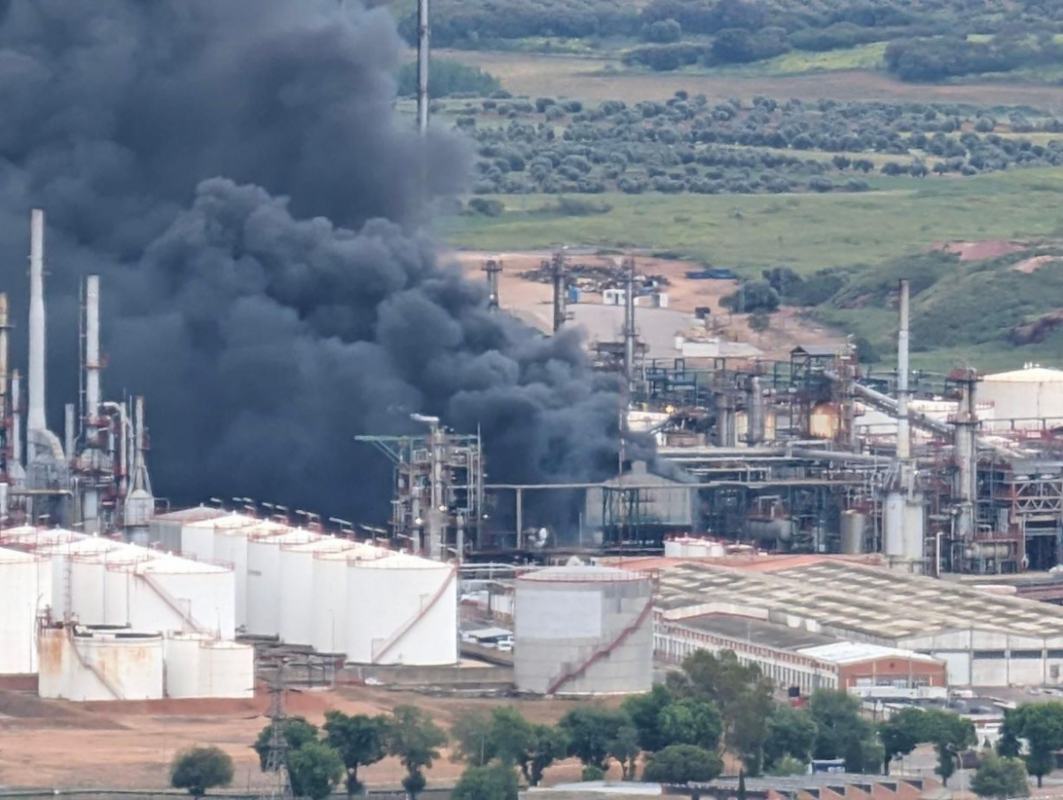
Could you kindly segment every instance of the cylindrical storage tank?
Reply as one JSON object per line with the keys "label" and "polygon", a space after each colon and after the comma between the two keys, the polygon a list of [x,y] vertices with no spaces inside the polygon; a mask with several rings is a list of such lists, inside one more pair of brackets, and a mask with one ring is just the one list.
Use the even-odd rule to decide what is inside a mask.
{"label": "cylindrical storage tank", "polygon": [[279,547],[279,577],[278,590],[280,594],[279,625],[279,634],[281,641],[291,644],[311,644],[313,637],[314,618],[323,611],[312,602],[308,602],[314,594],[314,554],[349,551],[353,544],[350,540],[327,536],[317,540],[301,544],[286,544]]}
{"label": "cylindrical storage tank", "polygon": [[312,605],[314,612],[311,644],[318,653],[346,654],[347,616],[347,594],[348,562],[352,560],[381,558],[390,554],[388,550],[364,543],[355,543],[351,549],[339,552],[315,552],[313,564]]}
{"label": "cylindrical storage tank", "polygon": [[841,516],[840,547],[841,553],[851,555],[864,553],[864,539],[867,517],[861,512],[851,509],[846,509]]}
{"label": "cylindrical storage tank", "polygon": [[42,629],[40,633],[39,695],[44,698],[59,698],[75,701],[95,701],[159,699],[163,697],[163,640],[160,634],[132,632],[128,630],[87,626],[57,626]]}
{"label": "cylindrical storage tank", "polygon": [[36,630],[37,618],[51,602],[51,573],[47,562],[43,557],[6,549],[0,549],[0,675],[15,674],[32,674],[37,672],[37,651]]}
{"label": "cylindrical storage tank", "polygon": [[235,636],[234,611],[234,575],[228,567],[164,555],[149,561],[110,566],[108,570],[107,612],[106,623],[114,625],[127,625],[137,630],[196,633],[229,639]]}
{"label": "cylindrical storage tank", "polygon": [[[966,546],[964,549],[965,558],[974,560],[981,559],[1003,559],[1008,557],[1010,549],[1007,543],[976,542]],[[986,586],[979,586],[980,589],[986,590]],[[997,594],[1004,593],[998,591]]]}
{"label": "cylindrical storage tank", "polygon": [[792,539],[793,529],[793,520],[787,517],[764,517],[750,517],[746,522],[746,530],[749,537],[760,542],[775,542],[784,543]]}
{"label": "cylindrical storage tank", "polygon": [[248,698],[254,695],[254,650],[252,646],[195,634],[178,634],[167,637],[165,645],[165,684],[167,698]]}
{"label": "cylindrical storage tank", "polygon": [[166,696],[172,698],[182,698],[199,697],[200,646],[207,637],[200,634],[171,634],[166,636],[164,643],[164,687]]}
{"label": "cylindrical storage tank", "polygon": [[34,526],[25,525],[0,530],[0,546],[8,546],[25,550],[38,550],[44,548],[88,538],[85,534],[60,528],[41,528]]}
{"label": "cylindrical storage tank", "polygon": [[680,538],[674,539],[666,539],[664,542],[664,556],[668,558],[682,558],[685,554],[684,549],[685,540]]}
{"label": "cylindrical storage tank", "polygon": [[202,520],[214,519],[226,515],[225,511],[218,508],[203,506],[197,506],[156,515],[149,521],[148,532],[148,545],[165,552],[177,553],[181,551],[182,545],[182,528],[187,524]]}
{"label": "cylindrical storage tank", "polygon": [[180,554],[184,557],[202,561],[212,561],[216,560],[215,549],[215,540],[219,532],[250,527],[260,522],[257,518],[233,512],[224,516],[193,520],[183,525],[181,529],[181,541]]}
{"label": "cylindrical storage tank", "polygon": [[905,495],[901,492],[892,492],[887,495],[883,509],[883,553],[892,558],[902,558],[904,553],[904,517]]}
{"label": "cylindrical storage tank", "polygon": [[247,599],[248,537],[253,536],[262,538],[291,530],[291,527],[283,523],[270,520],[263,520],[252,526],[244,527],[224,527],[216,530],[214,540],[214,562],[221,565],[230,566],[234,573],[235,596],[234,614],[236,627],[240,630],[247,630]]}
{"label": "cylindrical storage tank", "polygon": [[[102,624],[104,611],[103,595],[105,570],[101,560],[104,555],[113,551],[123,553],[126,558],[131,552],[138,557],[142,549],[100,537],[86,537],[81,539],[39,548],[37,552],[48,557],[51,561],[52,581],[52,618],[61,619],[69,615],[78,619],[83,612]],[[66,608],[69,600],[70,608]]]}
{"label": "cylindrical storage tank", "polygon": [[279,533],[249,534],[247,549],[247,620],[246,629],[249,634],[265,636],[280,636],[281,587],[280,582],[280,549],[282,545],[302,544],[322,538],[319,534],[303,529],[292,529]]}
{"label": "cylindrical storage tank", "polygon": [[347,630],[346,653],[349,661],[366,664],[439,665],[457,663],[458,657],[457,580],[455,568],[449,564],[405,554],[396,554],[380,559],[348,561],[347,596]]}
{"label": "cylindrical storage tank", "polygon": [[605,567],[557,567],[521,575],[516,582],[514,662],[516,688],[521,692],[571,695],[636,693],[649,691],[652,685],[653,667],[652,580],[644,574]]}

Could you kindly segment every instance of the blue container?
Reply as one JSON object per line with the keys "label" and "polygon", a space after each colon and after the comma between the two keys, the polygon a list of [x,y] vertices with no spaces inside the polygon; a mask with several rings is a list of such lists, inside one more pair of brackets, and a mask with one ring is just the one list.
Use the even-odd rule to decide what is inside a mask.
{"label": "blue container", "polygon": [[568,287],[567,302],[573,304],[580,303],[582,293],[580,288],[575,286]]}

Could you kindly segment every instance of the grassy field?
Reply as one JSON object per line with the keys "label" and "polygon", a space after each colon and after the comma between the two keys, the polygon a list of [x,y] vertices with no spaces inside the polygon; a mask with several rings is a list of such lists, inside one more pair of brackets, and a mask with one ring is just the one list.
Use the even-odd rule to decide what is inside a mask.
{"label": "grassy field", "polygon": [[892,102],[952,102],[988,106],[1026,105],[1051,111],[1063,110],[1063,85],[1008,84],[989,81],[932,85],[901,82],[882,72],[867,69],[834,67],[828,72],[807,69],[816,59],[851,58],[864,47],[831,54],[801,54],[779,57],[803,59],[805,66],[795,72],[766,74],[751,66],[746,72],[652,73],[625,70],[616,59],[487,51],[437,50],[436,55],[486,69],[501,80],[505,88],[516,95],[566,97],[594,101],[621,98],[630,103],[646,99],[665,100],[680,88],[715,99],[733,97],[749,99],[757,95],[785,98],[852,100],[876,100]]}
{"label": "grassy field", "polygon": [[857,194],[737,195],[604,195],[593,198],[612,207],[607,213],[584,216],[564,216],[541,209],[556,206],[556,197],[537,195],[499,196],[507,209],[500,217],[452,216],[438,221],[439,234],[453,246],[480,250],[537,249],[563,244],[667,251],[756,274],[763,266],[785,264],[807,274],[822,267],[870,264],[921,250],[938,241],[1045,237],[1063,235],[1063,215],[1059,214],[1058,199],[1063,188],[1063,168],[1019,170],[974,178],[873,179],[875,191]]}
{"label": "grassy field", "polygon": [[757,77],[788,76],[816,73],[857,70],[876,70],[882,67],[887,42],[876,42],[849,48],[820,52],[794,50],[774,58],[749,64],[718,67],[710,69],[703,68],[680,74],[697,74],[711,76],[738,76]]}

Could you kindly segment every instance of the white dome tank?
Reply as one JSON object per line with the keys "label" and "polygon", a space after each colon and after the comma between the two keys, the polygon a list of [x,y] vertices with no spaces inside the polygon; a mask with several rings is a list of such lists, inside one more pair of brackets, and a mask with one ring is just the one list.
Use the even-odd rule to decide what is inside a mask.
{"label": "white dome tank", "polygon": [[264,636],[280,636],[280,614],[282,587],[280,581],[280,546],[307,543],[321,538],[320,534],[303,529],[292,528],[280,533],[268,532],[261,534],[249,533],[247,559],[247,633]]}
{"label": "white dome tank", "polygon": [[[107,577],[109,567],[146,560],[156,557],[156,552],[138,546],[125,544],[106,539],[93,537],[49,549],[53,556],[53,605],[58,619],[67,614],[82,625],[101,625],[108,624],[106,613]],[[64,606],[69,599],[70,605],[69,610]]]}
{"label": "white dome tank", "polygon": [[249,698],[254,696],[254,651],[252,646],[229,641],[218,640],[199,634],[176,634],[167,637],[165,643],[165,694],[172,698]]}
{"label": "white dome tank", "polygon": [[346,639],[348,623],[348,561],[383,558],[390,554],[388,550],[364,543],[354,543],[351,549],[339,552],[318,552],[314,554],[312,592],[313,624],[310,644],[319,653],[346,653]]}
{"label": "white dome tank", "polygon": [[51,603],[51,572],[47,560],[40,556],[7,549],[0,549],[0,675],[15,674],[32,674],[37,672],[37,652],[36,629],[38,615]]}
{"label": "white dome tank", "polygon": [[248,540],[250,536],[263,537],[292,530],[289,525],[271,520],[262,520],[251,526],[225,527],[216,530],[214,540],[214,563],[231,567],[234,575],[235,595],[235,603],[234,607],[235,623],[238,629],[245,630],[247,625],[247,585],[248,563]]}
{"label": "white dome tank", "polygon": [[517,690],[542,694],[617,694],[647,692],[652,687],[653,659],[652,582],[648,575],[613,568],[580,566],[549,568],[521,575],[516,581],[515,604],[514,676]]}
{"label": "white dome tank", "polygon": [[312,601],[314,585],[314,558],[316,554],[331,553],[341,553],[352,548],[353,542],[347,539],[327,536],[317,540],[300,544],[284,544],[279,547],[279,580],[278,585],[281,596],[279,612],[279,634],[281,641],[291,644],[310,645],[313,638],[314,617],[322,612]]}
{"label": "white dome tank", "polygon": [[404,554],[396,554],[381,559],[348,561],[348,616],[346,649],[349,661],[367,664],[439,665],[456,663],[458,659],[457,630],[457,581],[455,568],[448,564]]}
{"label": "white dome tank", "polygon": [[163,640],[161,635],[153,633],[139,633],[117,628],[67,625],[42,628],[39,637],[39,695],[43,698],[59,698],[75,701],[99,701],[160,699],[163,695]]}

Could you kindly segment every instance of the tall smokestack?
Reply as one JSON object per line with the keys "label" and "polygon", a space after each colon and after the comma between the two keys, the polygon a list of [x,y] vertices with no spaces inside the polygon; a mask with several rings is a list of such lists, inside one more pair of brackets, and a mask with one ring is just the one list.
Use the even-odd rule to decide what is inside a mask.
{"label": "tall smokestack", "polygon": [[429,0],[418,0],[418,60],[417,65],[418,81],[417,114],[419,132],[423,137],[426,133],[428,124],[428,111],[429,101],[428,92],[429,70],[429,42],[430,38],[429,17]]}
{"label": "tall smokestack", "polygon": [[624,260],[625,284],[624,345],[624,369],[626,386],[629,397],[633,387],[635,366],[635,347],[636,341],[634,284],[635,262],[634,258],[628,258]]}
{"label": "tall smokestack", "polygon": [[11,458],[9,466],[9,472],[13,470],[21,471],[22,463],[22,416],[20,393],[21,395],[21,378],[18,370],[13,370],[11,374],[10,396],[11,412],[10,446]]}
{"label": "tall smokestack", "polygon": [[90,275],[86,277],[85,294],[85,392],[85,414],[89,422],[98,419],[100,398],[100,280],[98,275]]}
{"label": "tall smokestack", "polygon": [[898,342],[897,387],[897,456],[900,461],[910,460],[911,452],[910,430],[908,414],[909,386],[909,281],[903,278],[899,283],[899,319]]}
{"label": "tall smokestack", "polygon": [[502,263],[500,260],[488,259],[484,265],[483,270],[486,274],[488,291],[488,308],[492,310],[497,310],[500,306],[499,281],[499,277],[502,270]]}
{"label": "tall smokestack", "polygon": [[27,432],[47,430],[45,407],[45,314],[43,290],[44,254],[44,212],[39,209],[32,209],[31,217],[29,340],[28,413]]}
{"label": "tall smokestack", "polygon": [[565,295],[566,291],[565,259],[563,253],[557,251],[552,258],[551,265],[553,304],[553,313],[552,329],[555,334],[563,325],[567,316]]}
{"label": "tall smokestack", "polygon": [[5,473],[0,478],[6,478],[7,463],[11,453],[9,420],[10,414],[10,405],[8,391],[8,301],[6,293],[0,293],[0,433],[3,439],[3,451],[0,455],[0,465]]}

